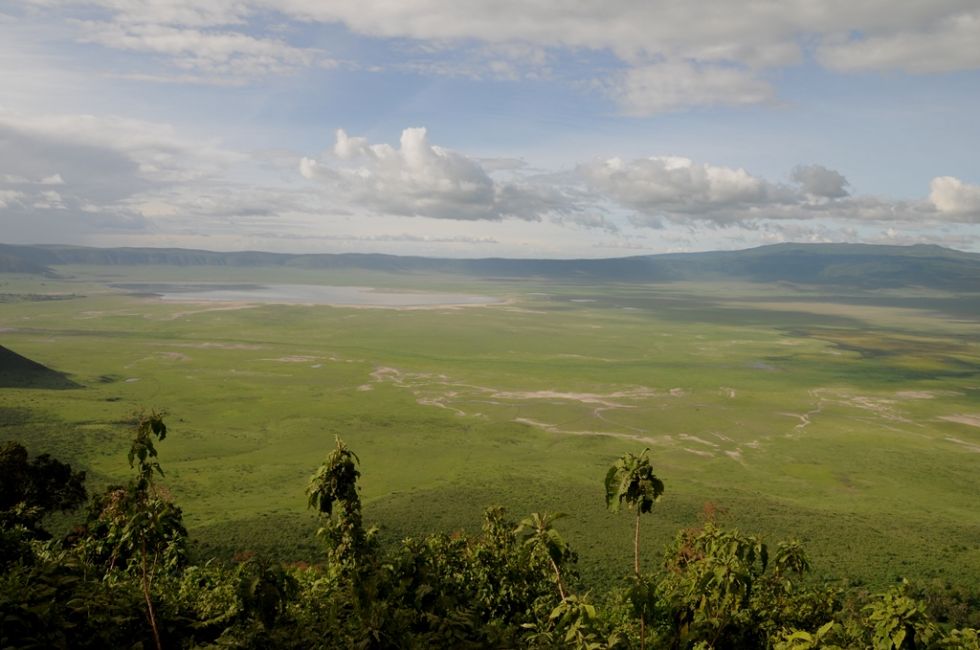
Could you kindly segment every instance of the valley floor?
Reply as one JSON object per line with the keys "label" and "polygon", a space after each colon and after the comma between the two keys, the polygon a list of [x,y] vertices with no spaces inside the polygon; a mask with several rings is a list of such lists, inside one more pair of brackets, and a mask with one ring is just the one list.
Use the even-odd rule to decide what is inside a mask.
{"label": "valley floor", "polygon": [[[476,529],[486,505],[503,504],[517,517],[531,511],[563,511],[563,537],[579,552],[583,577],[609,582],[630,569],[630,519],[609,514],[603,504],[602,478],[613,458],[648,447],[667,494],[644,524],[649,563],[676,529],[696,523],[707,501],[725,524],[774,539],[800,537],[812,555],[814,570],[828,578],[886,584],[903,575],[980,585],[980,472],[980,296],[918,291],[840,292],[784,285],[679,283],[601,285],[282,269],[112,267],[61,267],[61,279],[0,275],[0,344],[67,376],[79,386],[6,388],[0,391],[0,439],[17,439],[87,470],[92,488],[125,476],[129,416],[140,407],[166,410],[172,434],[159,446],[167,482],[202,553],[228,554],[251,549],[305,561],[320,554],[302,492],[309,476],[340,435],[360,457],[365,515],[388,539],[437,530]],[[399,309],[165,300],[109,286],[124,282],[205,282],[352,286],[490,296],[496,304]]]}

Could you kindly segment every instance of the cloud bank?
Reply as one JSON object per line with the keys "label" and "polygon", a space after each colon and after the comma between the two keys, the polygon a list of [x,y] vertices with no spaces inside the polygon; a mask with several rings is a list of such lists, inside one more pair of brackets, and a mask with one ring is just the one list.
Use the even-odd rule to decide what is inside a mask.
{"label": "cloud bank", "polygon": [[611,54],[618,64],[611,75],[586,72],[574,81],[581,88],[600,88],[626,115],[645,116],[710,106],[746,106],[773,103],[778,97],[767,73],[811,62],[838,72],[895,72],[929,74],[980,69],[980,6],[968,0],[894,3],[888,0],[814,2],[806,0],[761,3],[750,0],[630,0],[588,3],[461,0],[450,2],[435,0],[237,0],[148,2],[144,0],[27,0],[34,11],[86,11],[95,15],[68,23],[78,41],[115,50],[142,54],[165,63],[167,69],[154,68],[127,72],[134,79],[225,84],[240,83],[308,68],[352,65],[299,37],[310,24],[327,28],[342,25],[355,34],[390,43],[415,42],[415,50],[396,45],[390,57],[376,66],[455,76],[488,76],[495,79],[546,78],[553,74],[556,55]]}
{"label": "cloud bank", "polygon": [[[166,124],[121,118],[78,115],[29,115],[0,111],[0,229],[16,233],[21,241],[46,241],[52,232],[73,241],[108,234],[168,235],[176,246],[237,232],[243,247],[266,241],[293,242],[319,238],[326,241],[459,246],[516,245],[485,224],[508,222],[507,230],[527,239],[575,232],[574,239],[610,250],[650,246],[641,233],[655,233],[660,242],[679,237],[676,225],[691,233],[714,232],[730,241],[766,241],[917,240],[908,233],[933,228],[932,241],[959,242],[956,227],[980,223],[980,185],[952,176],[934,176],[920,199],[900,200],[858,193],[843,173],[819,164],[800,164],[789,170],[784,180],[767,178],[744,169],[665,154],[633,159],[614,156],[542,172],[514,158],[480,158],[435,144],[424,127],[405,128],[394,145],[337,131],[328,149],[316,157],[282,152],[260,156],[227,148],[215,140],[191,137]],[[421,233],[405,233],[406,218],[426,227]]]}

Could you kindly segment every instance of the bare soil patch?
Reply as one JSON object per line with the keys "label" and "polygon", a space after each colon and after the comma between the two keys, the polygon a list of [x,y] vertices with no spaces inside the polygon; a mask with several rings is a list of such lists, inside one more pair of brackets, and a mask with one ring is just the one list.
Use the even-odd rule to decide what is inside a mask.
{"label": "bare soil patch", "polygon": [[960,415],[942,416],[938,417],[941,420],[957,423],[980,428],[980,414],[958,414]]}

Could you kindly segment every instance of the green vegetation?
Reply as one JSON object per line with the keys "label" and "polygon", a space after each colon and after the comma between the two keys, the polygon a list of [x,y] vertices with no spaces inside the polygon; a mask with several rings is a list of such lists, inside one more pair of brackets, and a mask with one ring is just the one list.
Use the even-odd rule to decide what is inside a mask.
{"label": "green vegetation", "polygon": [[[163,474],[152,438],[165,439],[168,429],[157,413],[136,416],[129,459],[135,475],[125,487],[113,486],[93,498],[86,522],[60,543],[49,541],[37,522],[52,510],[69,508],[80,501],[81,479],[70,467],[44,456],[29,462],[21,447],[8,443],[0,457],[4,467],[23,475],[27,486],[50,483],[59,497],[51,499],[11,482],[0,483],[0,569],[0,645],[6,648],[222,647],[227,648],[477,647],[610,649],[638,647],[677,648],[873,648],[891,650],[980,648],[977,629],[972,628],[980,593],[967,594],[965,603],[933,590],[917,593],[907,582],[877,595],[807,581],[809,562],[799,542],[780,543],[770,564],[768,546],[758,538],[718,527],[710,518],[697,527],[682,530],[665,553],[662,570],[651,573],[636,572],[621,586],[595,595],[577,580],[564,587],[561,573],[574,576],[576,556],[553,527],[554,517],[535,514],[516,525],[499,506],[487,509],[481,536],[435,534],[404,540],[395,548],[381,549],[362,527],[356,455],[340,442],[309,481],[309,506],[325,516],[323,560],[312,566],[288,566],[253,557],[236,563],[187,565],[182,551],[186,537],[179,508],[154,483]],[[606,491],[612,504],[621,499],[642,512],[665,490],[653,474],[645,454],[624,456],[607,472]],[[965,617],[956,616],[959,604],[972,608]],[[26,524],[19,513],[34,511],[35,518]]]}
{"label": "green vegetation", "polygon": [[[913,289],[868,290],[746,283],[632,283],[484,280],[458,276],[292,268],[61,266],[57,277],[0,275],[0,294],[24,297],[0,304],[3,346],[68,378],[80,387],[63,391],[34,386],[0,389],[0,440],[21,440],[32,453],[49,452],[86,471],[91,490],[124,484],[132,404],[170,411],[167,476],[156,480],[181,506],[192,561],[252,552],[287,561],[314,562],[323,556],[316,518],[300,500],[313,465],[340,435],[363,459],[362,517],[381,526],[375,540],[384,549],[431,532],[478,534],[486,505],[498,503],[515,513],[562,512],[561,537],[580,553],[580,578],[597,589],[614,586],[633,552],[634,519],[609,512],[595,484],[625,449],[651,448],[658,476],[668,479],[669,493],[642,522],[642,558],[653,558],[678,529],[696,526],[705,502],[713,502],[718,524],[750,530],[767,540],[800,538],[819,578],[884,588],[907,576],[971,588],[980,582],[977,450],[980,446],[980,296]],[[194,304],[127,295],[109,283],[206,281],[225,283],[322,283],[493,295],[510,302],[486,307],[398,310],[289,305]],[[69,522],[55,517],[50,528],[63,533]],[[557,593],[553,568],[547,583]]]}
{"label": "green vegetation", "polygon": [[66,377],[63,373],[57,372],[0,346],[0,388],[32,388],[57,389],[78,388],[79,386]]}

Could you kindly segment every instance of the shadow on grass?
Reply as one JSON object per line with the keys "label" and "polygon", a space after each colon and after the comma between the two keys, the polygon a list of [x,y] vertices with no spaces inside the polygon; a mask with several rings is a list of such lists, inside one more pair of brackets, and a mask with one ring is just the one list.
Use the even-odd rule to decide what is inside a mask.
{"label": "shadow on grass", "polygon": [[81,386],[70,379],[63,373],[56,371],[16,353],[0,345],[0,388],[54,389],[59,390],[80,388]]}

